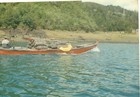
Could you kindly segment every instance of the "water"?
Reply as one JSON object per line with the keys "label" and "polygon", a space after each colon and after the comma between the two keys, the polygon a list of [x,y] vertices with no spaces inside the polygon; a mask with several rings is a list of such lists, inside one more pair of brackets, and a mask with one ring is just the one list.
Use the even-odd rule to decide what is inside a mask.
{"label": "water", "polygon": [[86,53],[78,55],[31,55],[9,56],[0,56],[0,97],[139,97],[139,63],[138,44],[109,44],[100,44],[99,47],[101,52],[94,52],[90,51]]}

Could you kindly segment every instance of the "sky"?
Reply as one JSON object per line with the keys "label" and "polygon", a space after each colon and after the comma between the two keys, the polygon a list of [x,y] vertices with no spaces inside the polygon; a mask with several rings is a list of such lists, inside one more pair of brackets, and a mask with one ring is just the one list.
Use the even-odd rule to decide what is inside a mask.
{"label": "sky", "polygon": [[108,5],[121,6],[123,8],[130,10],[134,10],[138,11],[138,0],[0,0],[0,2],[29,2],[44,1],[76,1],[89,2],[93,2],[98,3],[104,5]]}
{"label": "sky", "polygon": [[138,11],[138,0],[81,0],[84,2],[93,2],[98,3],[104,5],[110,5],[121,6],[123,8],[130,10],[134,10]]}

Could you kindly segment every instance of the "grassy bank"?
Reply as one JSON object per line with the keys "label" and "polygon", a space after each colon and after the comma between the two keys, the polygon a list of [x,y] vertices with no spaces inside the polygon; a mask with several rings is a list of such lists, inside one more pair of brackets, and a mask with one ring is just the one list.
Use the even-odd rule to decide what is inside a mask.
{"label": "grassy bank", "polygon": [[[81,41],[94,41],[98,39],[101,42],[105,42],[120,43],[138,43],[139,38],[138,35],[139,34],[133,34],[135,33],[131,34],[126,33],[114,32],[101,32],[87,33],[80,31],[71,32],[69,31],[54,31],[46,30],[45,29],[44,34],[39,35],[39,37],[42,36],[49,39],[56,39],[60,40],[73,41],[71,42],[78,41],[76,42]],[[15,35],[18,37],[14,37],[14,40],[17,41],[22,41],[22,36],[21,34],[17,34],[19,35]],[[0,38],[2,38],[4,36],[10,36],[9,34],[5,34],[7,33],[3,31],[0,31]],[[33,37],[32,34],[29,34],[29,37]],[[38,37],[38,35],[34,36],[37,37]]]}
{"label": "grassy bank", "polygon": [[76,41],[93,41],[98,39],[100,42],[108,42],[119,43],[117,42],[122,43],[138,43],[139,38],[138,35],[139,34],[136,34],[132,33],[134,34],[129,34],[117,32],[107,32],[109,33],[105,32],[100,32],[90,33],[80,32],[76,32],[60,31],[46,31],[47,36],[50,38],[61,39],[65,39],[73,41],[75,40]]}

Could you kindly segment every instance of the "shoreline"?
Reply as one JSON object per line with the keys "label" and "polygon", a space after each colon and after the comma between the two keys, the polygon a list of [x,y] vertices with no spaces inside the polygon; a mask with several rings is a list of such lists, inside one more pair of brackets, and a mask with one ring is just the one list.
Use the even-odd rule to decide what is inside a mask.
{"label": "shoreline", "polygon": [[[59,40],[73,42],[73,43],[76,42],[80,42],[78,43],[82,42],[83,44],[83,42],[87,43],[89,42],[91,43],[97,41],[95,40],[99,40],[100,43],[129,43],[127,44],[131,43],[135,44],[139,43],[139,35],[135,33],[128,33],[112,32],[107,32],[109,33],[103,32],[99,32],[87,33],[80,31],[62,31],[58,30],[54,31],[46,30],[42,30],[45,32],[39,36],[33,33],[32,33],[26,36],[28,37],[32,37],[37,38],[35,37],[42,39],[42,38],[47,39]],[[23,35],[20,35],[19,33],[15,35],[17,37],[12,37],[12,41],[13,40],[16,42],[22,42],[27,41],[23,39]],[[1,30],[0,31],[0,39],[1,37],[0,41],[4,36],[10,36],[10,34],[8,34],[5,32]]]}

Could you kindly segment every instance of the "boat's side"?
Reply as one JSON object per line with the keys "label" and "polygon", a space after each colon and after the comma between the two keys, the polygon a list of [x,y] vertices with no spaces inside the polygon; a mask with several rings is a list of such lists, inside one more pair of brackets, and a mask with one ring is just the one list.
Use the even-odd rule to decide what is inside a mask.
{"label": "boat's side", "polygon": [[8,50],[1,49],[0,51],[0,55],[14,55],[29,54],[60,54],[58,53],[62,54],[60,53],[73,54],[80,54],[92,49],[98,45],[96,44],[94,44],[94,45],[86,47],[80,48],[71,49],[70,51],[64,51],[57,49],[43,50],[10,50],[6,49]]}
{"label": "boat's side", "polygon": [[85,47],[83,48],[73,49],[66,53],[69,54],[80,54],[88,51],[96,47],[98,45],[93,45],[91,46]]}

